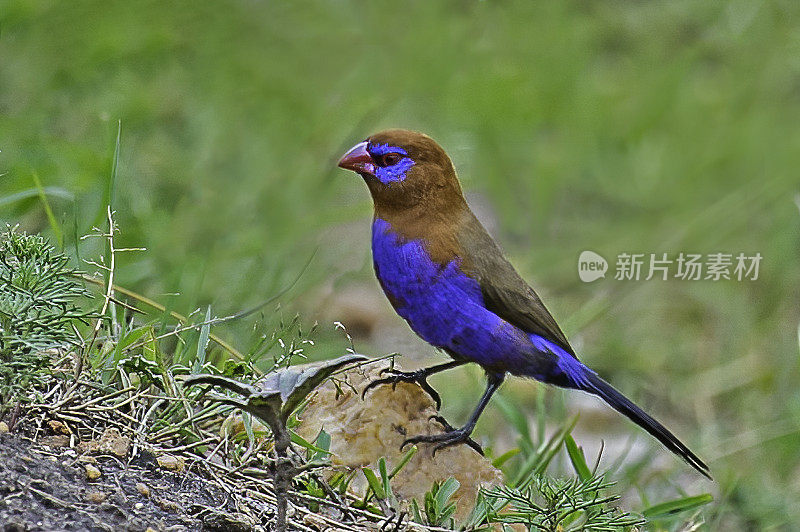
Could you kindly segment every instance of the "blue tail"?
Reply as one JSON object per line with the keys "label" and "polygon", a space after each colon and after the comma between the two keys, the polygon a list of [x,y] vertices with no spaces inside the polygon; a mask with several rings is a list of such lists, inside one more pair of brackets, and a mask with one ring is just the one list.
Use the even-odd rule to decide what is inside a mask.
{"label": "blue tail", "polygon": [[665,427],[649,415],[587,367],[582,380],[578,388],[598,396],[608,403],[613,408],[630,419],[657,439],[668,449],[682,458],[690,465],[707,478],[711,480],[708,466]]}
{"label": "blue tail", "polygon": [[541,355],[527,358],[531,367],[523,369],[521,373],[558,386],[586,391],[600,397],[616,410],[630,419],[657,439],[670,450],[681,457],[690,465],[703,475],[711,479],[708,466],[691,451],[666,428],[601,378],[592,370],[583,364],[572,354],[565,351],[562,347],[543,337],[536,335],[530,335],[531,340]]}

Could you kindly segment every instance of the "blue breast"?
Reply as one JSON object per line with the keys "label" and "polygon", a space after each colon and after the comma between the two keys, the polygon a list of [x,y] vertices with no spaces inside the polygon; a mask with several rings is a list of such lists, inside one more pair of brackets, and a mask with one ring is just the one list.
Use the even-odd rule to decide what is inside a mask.
{"label": "blue breast", "polygon": [[504,372],[532,377],[545,382],[557,382],[561,385],[579,387],[585,382],[585,373],[590,370],[558,345],[540,336],[524,332],[486,308],[479,282],[460,270],[460,259],[456,258],[444,265],[433,261],[421,240],[406,240],[394,232],[387,221],[377,218],[373,222],[372,246],[375,271],[382,288],[398,313],[422,339],[458,358],[478,363],[488,370]]}
{"label": "blue breast", "polygon": [[421,241],[401,239],[384,219],[376,218],[373,224],[372,248],[376,274],[383,288],[399,315],[404,318],[419,336],[436,347],[445,349],[457,357],[478,363],[487,368],[521,374],[535,348],[526,334],[485,308],[479,283],[459,270],[459,258],[444,265],[433,261]]}

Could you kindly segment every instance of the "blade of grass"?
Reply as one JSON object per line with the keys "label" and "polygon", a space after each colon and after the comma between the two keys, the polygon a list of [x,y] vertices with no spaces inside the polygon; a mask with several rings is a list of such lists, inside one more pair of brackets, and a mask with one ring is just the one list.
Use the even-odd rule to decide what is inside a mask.
{"label": "blade of grass", "polygon": [[199,373],[206,361],[206,353],[209,341],[211,317],[211,312],[210,307],[208,305],[203,326],[201,327],[194,364],[194,373]]}
{"label": "blade of grass", "polygon": [[518,448],[514,448],[504,453],[500,456],[494,459],[492,462],[493,467],[500,468],[506,461],[520,453],[522,451]]}
{"label": "blade of grass", "polygon": [[588,480],[592,475],[585,458],[583,451],[576,443],[570,433],[565,438],[565,444],[571,462],[576,472],[581,480]]}
{"label": "blade of grass", "polygon": [[[42,192],[48,196],[57,197],[71,201],[74,201],[74,196],[68,191],[62,188],[49,186],[45,187],[38,186],[33,188],[22,190],[5,196],[0,199],[0,206],[2,206],[33,197],[41,196]],[[35,183],[38,179],[38,176],[34,178]]]}
{"label": "blade of grass", "polygon": [[577,422],[579,416],[575,415],[545,443],[538,448],[536,452],[529,457],[523,465],[514,481],[511,485],[514,487],[519,487],[527,481],[531,474],[538,473],[542,473],[555,455],[567,435],[569,435]]}
{"label": "blade of grass", "polygon": [[535,448],[533,444],[529,428],[529,424],[527,418],[520,408],[518,407],[501,394],[497,394],[495,398],[495,403],[500,409],[505,418],[513,425],[519,437],[521,447],[528,455]]}
{"label": "blade of grass", "polygon": [[104,204],[112,207],[113,210],[115,203],[115,185],[117,177],[121,142],[121,119],[119,119],[112,162],[112,166],[108,181]]}
{"label": "blade of grass", "polygon": [[48,220],[50,226],[58,243],[59,249],[63,251],[63,234],[60,225],[57,221],[47,198],[47,195],[38,175],[35,171],[31,174],[37,191],[46,213]]}
{"label": "blade of grass", "polygon": [[[379,499],[384,499],[386,495],[383,489],[383,485],[375,474],[370,468],[364,467],[362,471],[367,481],[370,488],[375,495]],[[365,501],[368,499],[365,497]]]}
{"label": "blade of grass", "polygon": [[701,495],[686,497],[651,506],[642,511],[642,515],[648,519],[656,519],[695,509],[699,507],[707,504],[713,501],[713,496],[707,493]]}
{"label": "blade of grass", "polygon": [[414,444],[405,454],[401,460],[393,469],[389,474],[389,479],[394,478],[411,459],[418,451],[418,447]]}
{"label": "blade of grass", "polygon": [[289,430],[290,438],[292,442],[306,449],[311,452],[315,453],[315,458],[317,454],[318,455],[328,455],[332,454],[330,451],[322,447],[316,445],[308,441],[294,431]]}
{"label": "blade of grass", "polygon": [[392,494],[389,475],[387,471],[387,467],[385,458],[381,457],[378,462],[378,466],[379,470],[380,478],[384,492],[387,498],[391,498]]}
{"label": "blade of grass", "polygon": [[441,484],[436,494],[435,499],[440,509],[445,507],[452,496],[460,487],[460,483],[455,478],[451,477]]}

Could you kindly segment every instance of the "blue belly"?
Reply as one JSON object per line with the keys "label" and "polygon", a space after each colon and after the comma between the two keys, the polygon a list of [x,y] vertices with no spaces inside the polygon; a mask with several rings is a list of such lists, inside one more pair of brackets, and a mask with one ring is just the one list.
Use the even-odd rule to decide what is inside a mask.
{"label": "blue belly", "polygon": [[372,247],[375,271],[382,288],[397,312],[421,338],[436,347],[444,349],[456,358],[478,363],[489,371],[503,372],[532,377],[542,381],[570,387],[581,387],[585,385],[588,368],[558,345],[543,337],[525,332],[486,308],[479,282],[460,271],[460,259],[456,258],[444,265],[433,261],[421,240],[406,240],[397,235],[386,220],[376,218],[373,223]]}
{"label": "blue belly", "polygon": [[384,290],[398,313],[421,338],[433,345],[447,350],[457,357],[478,363],[489,369],[495,368],[514,372],[512,366],[524,364],[524,360],[514,360],[534,351],[534,346],[526,334],[485,308],[479,283],[460,271],[458,258],[444,265],[433,262],[422,242],[417,240],[404,241],[397,236],[386,221],[376,218],[373,224],[372,248],[376,274]]}

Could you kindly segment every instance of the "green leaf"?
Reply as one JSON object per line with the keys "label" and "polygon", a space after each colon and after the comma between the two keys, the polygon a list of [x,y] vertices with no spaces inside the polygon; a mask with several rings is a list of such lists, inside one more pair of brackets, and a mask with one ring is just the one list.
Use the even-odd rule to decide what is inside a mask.
{"label": "green leaf", "polygon": [[200,334],[197,346],[196,357],[193,367],[193,373],[198,373],[202,368],[206,360],[206,352],[209,341],[211,314],[210,306],[208,306],[205,316],[204,322],[200,330]]}
{"label": "green leaf", "polygon": [[149,327],[145,326],[131,330],[120,340],[117,347],[119,350],[123,350],[132,345],[142,338],[146,334],[150,331]]}
{"label": "green leaf", "polygon": [[252,419],[251,415],[247,413],[242,413],[242,419],[243,423],[248,439],[248,440],[251,445],[255,442],[255,437],[253,428],[252,423]]}
{"label": "green leaf", "polygon": [[294,431],[290,431],[290,438],[292,442],[314,453],[316,459],[316,455],[328,455],[332,454],[326,449],[315,445],[309,442],[301,436]]}
{"label": "green leaf", "polygon": [[520,486],[528,480],[533,473],[539,474],[543,473],[563,442],[567,435],[569,435],[577,422],[579,416],[575,416],[566,423],[546,442],[537,449],[537,452],[528,459],[511,485],[516,487]]}
{"label": "green leaf", "polygon": [[412,519],[417,523],[424,523],[424,519],[420,510],[419,505],[415,499],[411,499],[411,509]]}
{"label": "green leaf", "polygon": [[573,467],[581,480],[586,480],[591,478],[592,474],[586,462],[585,457],[581,448],[579,448],[572,436],[568,433],[564,440],[569,457]]}
{"label": "green leaf", "polygon": [[315,445],[329,453],[331,441],[331,436],[323,429],[321,429],[315,441]]}
{"label": "green leaf", "polygon": [[454,478],[450,477],[440,485],[435,497],[436,502],[439,508],[444,508],[450,498],[460,487],[460,483]]}
{"label": "green leaf", "polygon": [[292,366],[278,370],[267,375],[256,384],[260,396],[264,397],[272,395],[279,395],[282,402],[281,413],[285,420],[306,397],[312,391],[337,370],[351,363],[363,361],[369,359],[361,355],[352,354],[319,363],[300,366]]}
{"label": "green leaf", "polygon": [[380,481],[372,470],[366,467],[363,467],[362,471],[367,481],[370,488],[377,498],[382,499],[386,499],[386,494]]}
{"label": "green leaf", "polygon": [[672,515],[697,508],[713,501],[713,496],[707,493],[701,495],[686,497],[654,505],[642,511],[642,515],[648,519],[656,519]]}
{"label": "green leaf", "polygon": [[412,446],[405,454],[401,460],[393,469],[389,475],[390,479],[394,478],[405,466],[418,451],[418,447],[416,445],[412,445]]}
{"label": "green leaf", "polygon": [[390,477],[387,471],[387,467],[385,458],[381,457],[378,461],[378,465],[380,477],[382,485],[386,498],[392,499],[392,492],[390,484]]}
{"label": "green leaf", "polygon": [[47,195],[37,173],[33,171],[32,177],[40,199],[45,210],[49,223],[58,243],[59,248],[63,250],[63,234],[60,226],[55,217],[47,197]]}
{"label": "green leaf", "polygon": [[513,448],[500,456],[494,459],[492,462],[493,467],[499,468],[507,461],[511,458],[519,454],[522,451],[518,448]]}
{"label": "green leaf", "polygon": [[494,399],[496,407],[499,407],[505,418],[512,424],[520,438],[523,445],[527,445],[529,448],[533,448],[529,425],[527,417],[521,409],[507,399],[501,394],[496,394]]}
{"label": "green leaf", "polygon": [[49,186],[40,188],[36,187],[23,190],[1,197],[0,198],[0,206],[2,206],[26,199],[37,196],[40,196],[42,192],[47,196],[58,197],[72,202],[76,199],[73,194],[64,188]]}
{"label": "green leaf", "polygon": [[[121,119],[119,119],[112,162],[111,172],[109,174],[106,193],[104,200],[104,205],[110,209],[114,209],[115,203],[116,181],[117,179],[121,146]],[[105,213],[101,213],[101,217],[105,215]]]}
{"label": "green leaf", "polygon": [[158,357],[159,351],[158,342],[155,338],[155,336],[152,332],[152,329],[150,329],[150,334],[147,339],[147,340],[143,346],[143,355],[147,360],[154,361],[158,362]]}

